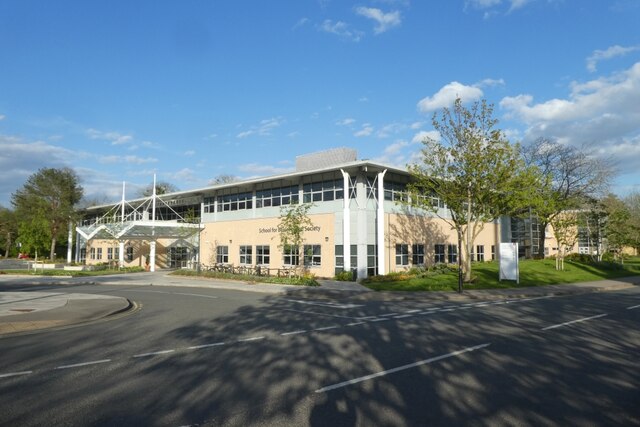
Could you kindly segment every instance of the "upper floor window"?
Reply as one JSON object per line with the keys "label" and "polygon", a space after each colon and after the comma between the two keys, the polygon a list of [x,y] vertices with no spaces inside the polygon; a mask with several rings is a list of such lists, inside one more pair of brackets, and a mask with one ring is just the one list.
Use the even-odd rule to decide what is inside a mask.
{"label": "upper floor window", "polygon": [[256,190],[256,208],[268,207],[272,206],[276,207],[282,205],[297,204],[299,201],[298,185],[292,185],[294,186],[289,186],[267,189]]}
{"label": "upper floor window", "polygon": [[222,195],[217,196],[218,212],[252,209],[252,197],[253,197],[251,192],[245,192],[243,193],[238,193]]}
{"label": "upper floor window", "polygon": [[344,193],[343,180],[339,179],[334,180],[327,180],[303,184],[303,202],[305,203],[323,201],[329,201],[343,199],[344,197]]}
{"label": "upper floor window", "polygon": [[407,201],[407,194],[408,196],[406,185],[390,181],[384,181],[384,199],[392,201]]}

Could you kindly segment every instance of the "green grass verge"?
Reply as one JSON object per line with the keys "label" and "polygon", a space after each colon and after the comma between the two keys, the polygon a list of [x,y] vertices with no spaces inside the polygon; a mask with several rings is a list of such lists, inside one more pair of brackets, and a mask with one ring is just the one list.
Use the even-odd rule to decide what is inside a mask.
{"label": "green grass verge", "polygon": [[[464,283],[464,289],[486,289],[513,288],[584,282],[640,275],[640,257],[627,260],[624,265],[607,262],[589,264],[570,261],[565,261],[565,271],[555,270],[555,259],[535,260],[524,260],[520,262],[520,284],[516,285],[514,281],[499,281],[498,262],[474,263],[472,267],[473,283]],[[457,270],[448,269],[441,272],[430,272],[420,275],[414,275],[393,273],[385,276],[376,276],[364,281],[363,285],[373,290],[380,291],[458,291],[458,281]]]}
{"label": "green grass verge", "polygon": [[118,270],[114,269],[112,270],[107,269],[103,270],[83,271],[76,271],[53,269],[38,270],[35,272],[32,270],[0,270],[0,275],[5,274],[19,275],[36,276],[51,276],[78,277],[97,276],[121,274],[129,273],[144,272],[144,268],[140,267],[128,267]]}
{"label": "green grass verge", "polygon": [[238,274],[204,271],[199,272],[192,270],[183,269],[172,272],[171,275],[198,277],[214,279],[220,279],[244,281],[251,283],[264,283],[281,284],[303,286],[319,286],[319,285],[313,276],[304,276],[300,278],[289,278],[266,276],[257,276]]}

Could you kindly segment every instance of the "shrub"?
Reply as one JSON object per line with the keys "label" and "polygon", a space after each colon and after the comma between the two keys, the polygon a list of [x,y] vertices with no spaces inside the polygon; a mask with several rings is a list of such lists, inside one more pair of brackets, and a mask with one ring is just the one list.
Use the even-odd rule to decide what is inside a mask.
{"label": "shrub", "polygon": [[334,280],[341,281],[354,281],[354,274],[350,271],[343,271],[335,275]]}

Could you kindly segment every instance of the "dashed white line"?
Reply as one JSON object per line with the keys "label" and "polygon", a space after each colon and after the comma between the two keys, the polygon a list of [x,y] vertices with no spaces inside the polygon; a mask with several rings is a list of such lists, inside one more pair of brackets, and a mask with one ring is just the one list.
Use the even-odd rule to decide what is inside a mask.
{"label": "dashed white line", "polygon": [[472,347],[470,347],[443,355],[431,358],[383,371],[369,375],[361,377],[335,384],[321,388],[315,391],[317,393],[321,393],[351,385],[375,378],[405,370],[419,366],[432,363],[441,360],[484,348],[490,345],[490,343],[486,343]]}
{"label": "dashed white line", "polygon": [[190,293],[186,293],[174,292],[171,294],[188,296],[201,297],[214,299],[218,299],[218,297],[217,296],[213,296],[200,294]]}
{"label": "dashed white line", "polygon": [[139,354],[132,356],[134,358],[148,357],[158,355],[173,353],[175,350],[176,349],[172,349],[168,350],[164,350]]}
{"label": "dashed white line", "polygon": [[629,307],[625,308],[628,310],[637,309],[635,308],[640,308],[640,305],[637,305]]}
{"label": "dashed white line", "polygon": [[0,374],[0,378],[4,378],[16,376],[28,375],[32,373],[34,371],[20,371],[22,372],[17,372],[2,374]]}
{"label": "dashed white line", "polygon": [[378,322],[391,320],[388,318],[378,318],[376,319],[372,319],[367,321],[374,322]]}
{"label": "dashed white line", "polygon": [[453,309],[444,309],[440,310],[440,312],[450,312],[455,310]]}
{"label": "dashed white line", "polygon": [[339,304],[331,302],[309,301],[294,300],[288,299],[284,299],[285,301],[299,303],[299,304],[314,305],[324,307],[334,308],[341,309],[345,309],[361,307],[363,305],[353,304]]}
{"label": "dashed white line", "polygon": [[347,326],[353,326],[365,324],[367,322],[362,321],[360,322],[353,322],[346,325]]}
{"label": "dashed white line", "polygon": [[213,343],[200,345],[192,346],[188,347],[187,349],[193,350],[207,348],[225,345],[225,342],[216,342],[218,343]]}
{"label": "dashed white line", "polygon": [[314,329],[314,331],[323,331],[327,330],[336,329],[340,327],[339,325],[334,325],[332,326],[322,327]]}
{"label": "dashed white line", "polygon": [[412,309],[414,310],[409,310],[405,312],[407,313],[416,313],[422,311],[419,309]]}
{"label": "dashed white line", "polygon": [[567,322],[546,327],[541,329],[542,330],[548,330],[565,326],[572,324],[590,320],[603,317],[609,315],[605,313],[606,314],[602,314],[585,318],[583,318]]}
{"label": "dashed white line", "polygon": [[111,359],[104,359],[102,360],[101,360],[86,362],[74,364],[66,365],[59,366],[53,369],[66,369],[80,367],[92,365],[97,364],[107,363],[111,361]]}
{"label": "dashed white line", "polygon": [[260,340],[266,338],[263,336],[255,336],[257,337],[252,337],[241,339],[240,339],[236,342],[247,342],[251,341]]}
{"label": "dashed white line", "polygon": [[279,335],[284,336],[293,335],[306,333],[308,331],[304,330],[299,330],[295,331],[282,333]]}
{"label": "dashed white line", "polygon": [[393,319],[400,319],[414,316],[411,314],[404,314],[406,315],[402,315],[393,317]]}

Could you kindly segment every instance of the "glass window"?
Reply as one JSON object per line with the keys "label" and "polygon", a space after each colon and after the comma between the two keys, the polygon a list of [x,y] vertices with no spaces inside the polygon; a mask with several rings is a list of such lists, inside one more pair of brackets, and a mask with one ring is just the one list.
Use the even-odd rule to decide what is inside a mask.
{"label": "glass window", "polygon": [[96,248],[90,248],[90,258],[91,260],[95,260],[96,258]]}
{"label": "glass window", "polygon": [[253,261],[252,260],[252,246],[248,245],[241,245],[239,249],[240,253],[240,264],[251,265]]}
{"label": "glass window", "polygon": [[425,263],[425,245],[423,244],[413,244],[412,247],[412,261],[413,265],[424,265]]}
{"label": "glass window", "polygon": [[102,258],[102,248],[98,247],[100,248],[97,248],[97,253],[96,258],[97,260],[101,260]]}
{"label": "glass window", "polygon": [[384,199],[391,201],[407,201],[407,191],[406,184],[399,183],[390,181],[384,181]]}
{"label": "glass window", "polygon": [[220,264],[226,264],[229,262],[228,251],[228,246],[217,246],[216,249],[216,262]]}
{"label": "glass window", "polygon": [[269,265],[270,263],[270,246],[268,245],[257,245],[256,248],[256,264],[259,265]]}
{"label": "glass window", "polygon": [[299,202],[298,185],[292,185],[294,186],[289,186],[267,189],[263,189],[256,191],[256,208],[269,207],[275,207],[283,205],[296,204]]}
{"label": "glass window", "polygon": [[321,266],[321,245],[304,245],[304,266]]}
{"label": "glass window", "polygon": [[485,261],[484,260],[484,245],[477,245],[476,248],[476,261],[481,262]]}
{"label": "glass window", "polygon": [[114,259],[113,256],[113,248],[107,248],[107,260],[111,260]]}
{"label": "glass window", "polygon": [[313,202],[338,200],[343,198],[343,179],[327,180],[303,184],[303,203]]}
{"label": "glass window", "polygon": [[444,263],[446,259],[445,258],[445,245],[443,244],[437,244],[435,245],[434,246],[434,262],[437,263]]}
{"label": "glass window", "polygon": [[129,246],[126,249],[126,258],[127,262],[132,262],[133,260],[133,247]]}
{"label": "glass window", "polygon": [[408,245],[406,244],[396,244],[396,265],[408,265],[409,263],[409,254]]}
{"label": "glass window", "polygon": [[285,245],[283,252],[283,264],[289,266],[295,266],[299,265],[300,261],[298,247],[297,245]]}
{"label": "glass window", "polygon": [[377,263],[377,245],[367,245],[367,272],[368,276],[373,276],[378,274]]}
{"label": "glass window", "polygon": [[448,254],[447,262],[451,264],[457,263],[458,260],[457,255],[458,249],[457,245],[448,244],[450,245],[448,245],[447,256]]}
{"label": "glass window", "polygon": [[251,192],[245,192],[243,193],[239,193],[220,195],[217,198],[218,207],[218,211],[231,211],[252,209],[252,197],[253,197]]}
{"label": "glass window", "polygon": [[492,261],[496,259],[495,246],[496,245],[491,245],[491,259]]}

